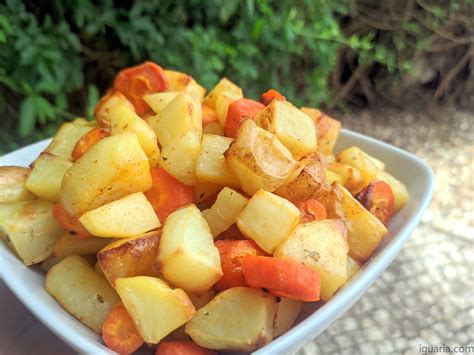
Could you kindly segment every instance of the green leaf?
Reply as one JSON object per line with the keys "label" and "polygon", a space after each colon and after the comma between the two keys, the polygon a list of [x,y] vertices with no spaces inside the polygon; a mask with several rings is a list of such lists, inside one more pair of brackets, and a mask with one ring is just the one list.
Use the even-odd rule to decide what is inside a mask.
{"label": "green leaf", "polygon": [[32,133],[36,123],[36,119],[37,113],[36,108],[36,96],[29,96],[23,100],[20,106],[20,119],[18,127],[18,132],[20,136],[24,137]]}

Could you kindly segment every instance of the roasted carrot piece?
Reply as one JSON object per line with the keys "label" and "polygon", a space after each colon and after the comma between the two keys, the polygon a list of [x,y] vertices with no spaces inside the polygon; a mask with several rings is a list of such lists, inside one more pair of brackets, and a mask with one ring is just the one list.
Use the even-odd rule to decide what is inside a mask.
{"label": "roasted carrot piece", "polygon": [[248,99],[243,98],[234,101],[229,105],[224,131],[225,136],[235,138],[238,129],[242,121],[249,119],[253,119],[255,115],[264,109],[265,107],[264,105],[256,101]]}
{"label": "roasted carrot piece", "polygon": [[131,317],[122,303],[117,303],[110,311],[103,325],[102,330],[103,334],[102,335],[105,345],[114,351],[120,354],[131,354],[142,346],[144,342],[135,325]]}
{"label": "roasted carrot piece", "polygon": [[324,205],[315,199],[308,199],[310,200],[295,203],[296,207],[300,210],[300,222],[303,223],[313,221],[322,220],[327,218],[327,214]]}
{"label": "roasted carrot piece", "polygon": [[79,219],[69,215],[60,203],[54,204],[52,209],[54,218],[59,225],[64,229],[72,234],[76,235],[80,239],[90,239],[92,236],[82,224]]}
{"label": "roasted carrot piece", "polygon": [[206,105],[202,105],[202,127],[204,127],[208,125],[210,123],[217,122],[218,120],[216,112],[213,109]]}
{"label": "roasted carrot piece", "polygon": [[162,167],[159,167],[151,170],[152,180],[152,186],[150,190],[144,193],[145,195],[153,207],[162,224],[170,213],[181,207],[189,204],[194,203],[194,191],[193,187],[186,186],[165,171]]}
{"label": "roasted carrot piece", "polygon": [[192,341],[167,341],[159,344],[156,350],[155,355],[217,355],[217,351],[201,347]]}
{"label": "roasted carrot piece", "polygon": [[246,283],[251,287],[263,288],[269,290],[272,294],[285,297],[296,300],[307,301],[318,301],[320,297],[320,289],[321,287],[320,276],[318,272],[307,267],[300,263],[293,260],[283,259],[261,256],[246,256],[243,261],[243,272]]}
{"label": "roasted carrot piece", "polygon": [[383,223],[387,226],[394,212],[394,195],[390,185],[383,181],[379,180],[372,180],[368,186],[366,187],[356,195],[356,199],[368,210]]}
{"label": "roasted carrot piece", "polygon": [[273,100],[286,101],[286,98],[276,90],[272,89],[269,89],[269,90],[262,94],[261,97],[260,102],[266,106],[270,104]]}
{"label": "roasted carrot piece", "polygon": [[218,240],[215,244],[219,251],[221,260],[221,264],[223,275],[215,285],[216,290],[224,290],[228,288],[242,286],[247,286],[242,271],[242,264],[245,257],[251,255],[266,255],[253,241],[247,240]]}
{"label": "roasted carrot piece", "polygon": [[151,93],[164,91],[168,90],[168,80],[162,68],[153,62],[148,61],[133,67],[127,68],[119,72],[115,79],[113,88],[127,97],[133,105],[138,115],[142,115],[152,108],[143,100],[143,96]]}
{"label": "roasted carrot piece", "polygon": [[94,128],[82,137],[78,141],[75,146],[72,153],[72,159],[77,160],[83,156],[88,150],[102,139],[110,136],[109,132],[101,128]]}

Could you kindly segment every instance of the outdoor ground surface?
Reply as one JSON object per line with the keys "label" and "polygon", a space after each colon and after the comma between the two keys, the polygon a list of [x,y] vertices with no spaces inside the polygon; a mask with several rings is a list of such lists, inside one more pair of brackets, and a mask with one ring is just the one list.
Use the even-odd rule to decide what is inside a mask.
{"label": "outdoor ground surface", "polygon": [[[317,338],[304,347],[298,354],[420,354],[420,346],[474,346],[474,178],[474,113],[463,112],[452,108],[437,108],[404,111],[388,108],[380,108],[370,111],[352,112],[339,116],[346,128],[367,134],[395,145],[414,153],[429,163],[436,174],[436,185],[433,201],[422,222],[392,264],[360,300],[342,317]],[[66,354],[72,351],[41,324],[23,307],[0,281],[0,354]]]}

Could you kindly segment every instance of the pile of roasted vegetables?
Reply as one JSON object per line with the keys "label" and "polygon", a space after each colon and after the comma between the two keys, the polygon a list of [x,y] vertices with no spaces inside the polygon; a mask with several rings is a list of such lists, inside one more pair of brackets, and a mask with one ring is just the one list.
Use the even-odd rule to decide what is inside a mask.
{"label": "pile of roasted vegetables", "polygon": [[6,243],[26,265],[38,264],[46,273],[45,288],[64,308],[97,334],[101,334],[106,345],[118,353],[132,353],[146,343],[157,348],[156,354],[212,354],[219,350],[253,351],[292,328],[304,302],[328,301],[370,257],[386,233],[391,216],[407,202],[408,194],[403,184],[384,170],[384,163],[356,147],[350,147],[334,155],[333,149],[341,127],[340,122],[313,108],[297,108],[274,89],[264,93],[259,102],[245,98],[241,88],[224,77],[208,94],[191,76],[148,62],[119,72],[112,88],[96,107],[94,122],[79,118],[62,125],[50,144],[29,167],[0,167],[0,233]]}

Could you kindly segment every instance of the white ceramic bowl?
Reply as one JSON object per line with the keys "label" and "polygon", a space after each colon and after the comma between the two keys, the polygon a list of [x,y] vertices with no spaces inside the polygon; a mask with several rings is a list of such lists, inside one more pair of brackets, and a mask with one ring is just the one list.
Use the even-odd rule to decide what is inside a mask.
{"label": "white ceramic bowl", "polygon": [[[389,234],[383,241],[369,262],[329,301],[286,333],[254,353],[259,355],[288,354],[303,346],[321,333],[355,303],[390,264],[419,222],[431,199],[434,182],[433,173],[429,166],[417,157],[400,149],[377,140],[348,130],[342,130],[335,151],[354,145],[386,163],[386,170],[406,184],[411,200],[392,220],[389,226]],[[6,284],[26,307],[43,323],[65,342],[80,353],[97,354],[114,354],[103,345],[100,338],[63,309],[43,288],[44,276],[34,267],[25,267],[10,251],[2,241],[0,245],[0,271]],[[18,150],[0,158],[0,165],[29,165],[50,142],[45,140]]]}

